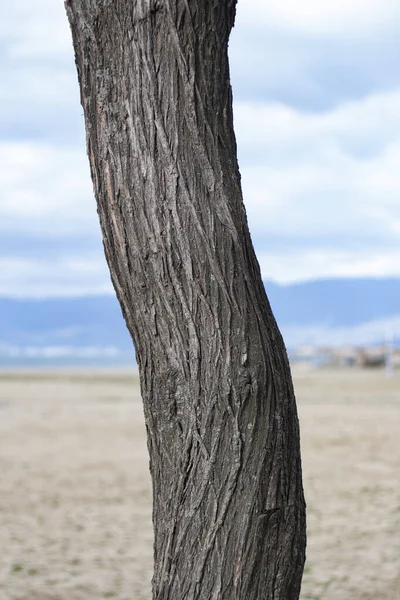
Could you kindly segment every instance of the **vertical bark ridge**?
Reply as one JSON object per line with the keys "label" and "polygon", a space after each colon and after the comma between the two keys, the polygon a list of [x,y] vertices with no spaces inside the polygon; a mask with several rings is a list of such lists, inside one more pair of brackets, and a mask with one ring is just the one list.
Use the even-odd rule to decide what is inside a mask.
{"label": "vertical bark ridge", "polygon": [[66,7],[72,31],[86,124],[88,152],[107,260],[122,310],[136,347],[146,423],[153,489],[154,555],[153,600],[297,600],[299,593],[305,553],[305,507],[303,495],[296,405],[285,348],[268,303],[248,229],[237,166],[227,48],[237,2],[229,0],[67,0]]}

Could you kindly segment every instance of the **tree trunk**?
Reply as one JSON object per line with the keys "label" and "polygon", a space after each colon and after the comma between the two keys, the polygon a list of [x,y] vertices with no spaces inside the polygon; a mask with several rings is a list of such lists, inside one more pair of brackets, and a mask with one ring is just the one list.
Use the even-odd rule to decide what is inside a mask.
{"label": "tree trunk", "polygon": [[305,506],[302,487],[298,421],[290,371],[284,345],[268,303],[248,229],[237,163],[227,51],[229,35],[234,22],[236,0],[67,0],[66,7],[72,31],[86,124],[88,151],[107,259],[122,311],[136,347],[147,432],[153,490],[154,557],[153,600],[296,600],[299,594],[305,554]]}

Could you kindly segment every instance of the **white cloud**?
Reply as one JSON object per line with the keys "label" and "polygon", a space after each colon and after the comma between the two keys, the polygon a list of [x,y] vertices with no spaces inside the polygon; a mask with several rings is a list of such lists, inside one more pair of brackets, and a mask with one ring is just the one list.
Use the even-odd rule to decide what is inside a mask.
{"label": "white cloud", "polygon": [[264,235],[266,246],[270,235],[293,236],[305,240],[309,237],[338,236],[351,236],[355,239],[372,238],[395,241],[400,219],[400,91],[375,96],[359,102],[342,106],[330,112],[319,114],[302,113],[279,105],[236,104],[235,116],[239,153],[244,157],[242,169],[244,194],[251,229],[258,241]]}
{"label": "white cloud", "polygon": [[399,249],[389,252],[380,251],[376,248],[353,251],[341,248],[333,249],[316,248],[312,250],[293,247],[281,252],[266,251],[257,253],[262,275],[264,280],[272,280],[283,284],[313,279],[322,279],[338,277],[363,277],[400,276],[400,243]]}
{"label": "white cloud", "polygon": [[276,2],[261,0],[239,0],[238,7],[238,21],[258,27],[288,29],[295,32],[327,37],[336,36],[342,37],[350,33],[358,32],[364,34],[379,29],[383,26],[392,28],[395,21],[400,19],[400,6],[397,0],[371,0],[367,3],[363,0],[304,0],[300,2],[296,0],[282,0]]}
{"label": "white cloud", "polygon": [[63,2],[51,0],[19,0],[15,2],[4,2],[0,8],[0,38],[7,43],[7,53],[9,58],[25,58],[30,61],[46,56],[53,60],[72,52],[71,36]]}
{"label": "white cloud", "polygon": [[104,256],[88,256],[84,257],[70,256],[54,260],[51,256],[46,260],[40,261],[34,258],[0,258],[0,296],[42,298],[58,296],[76,296],[88,294],[103,294],[112,293],[113,290]]}
{"label": "white cloud", "polygon": [[[70,68],[58,68],[45,62],[33,65],[24,63],[15,69],[3,70],[7,85],[2,85],[0,92],[0,106],[7,111],[7,118],[13,117],[15,112],[19,111],[20,120],[25,118],[25,111],[30,117],[34,114],[39,114],[45,124],[47,118],[46,111],[51,110],[59,120],[74,106],[74,117],[76,106],[79,102],[79,93],[76,73]],[[61,130],[62,121],[59,125]]]}
{"label": "white cloud", "polygon": [[79,118],[82,112],[79,106],[79,94],[71,36],[67,19],[62,1],[46,0],[20,0],[10,3],[4,2],[0,3],[0,43],[2,50],[0,58],[0,66],[2,74],[2,84],[0,90],[0,129],[4,138],[33,139],[50,139],[54,142],[81,144],[83,139],[83,118]]}
{"label": "white cloud", "polygon": [[[234,110],[241,161],[245,198],[251,227],[265,276],[284,281],[331,275],[400,274],[400,264],[396,241],[400,233],[400,90],[379,93],[323,113],[302,112],[277,103],[238,103]],[[112,290],[102,254],[84,254],[79,247],[70,247],[69,256],[55,252],[42,261],[32,247],[24,253],[24,236],[47,238],[74,239],[93,236],[98,240],[99,228],[83,140],[83,124],[70,34],[62,0],[20,0],[0,5],[0,40],[7,63],[0,93],[0,125],[4,137],[0,144],[0,235],[22,241],[20,252],[0,257],[0,294],[39,295],[70,294]],[[357,97],[392,86],[392,46],[381,55],[378,51],[399,25],[400,7],[398,0],[374,0],[368,3],[357,0],[317,0],[269,2],[262,0],[239,0],[236,30],[242,29],[243,39],[255,39],[254,46],[238,46],[233,53],[241,79],[237,83],[253,96],[245,74],[252,71],[260,86],[259,98],[284,98],[309,107],[317,97],[319,108],[337,104],[347,96]],[[355,74],[359,79],[352,89],[353,80],[345,80]],[[336,236],[342,246],[331,247]],[[273,42],[260,47],[263,38]],[[329,237],[330,247],[323,240]]]}
{"label": "white cloud", "polygon": [[0,142],[0,186],[2,197],[0,204],[0,231],[40,234],[44,236],[54,234],[54,230],[60,235],[82,231],[90,231],[98,227],[95,205],[87,158],[83,149],[68,149],[30,143]]}
{"label": "white cloud", "polygon": [[[245,202],[264,277],[283,282],[318,277],[372,275],[400,275],[400,129],[400,92],[379,95],[321,114],[306,114],[275,104],[237,104],[235,112],[239,150],[247,159],[242,170]],[[0,184],[3,196],[0,206],[0,230],[22,236],[34,233],[43,237],[84,234],[98,236],[99,228],[85,151],[27,143],[3,142],[0,146]],[[2,258],[0,294],[35,295],[69,294],[111,291],[107,269],[102,255],[85,255],[83,261],[71,257],[47,256],[45,263],[36,258]],[[71,256],[77,250],[70,248]]]}
{"label": "white cloud", "polygon": [[396,126],[400,120],[400,88],[366,97],[356,102],[345,103],[332,110],[321,113],[310,113],[299,111],[277,103],[235,103],[235,120],[241,143],[255,145],[260,143],[284,147],[289,143],[293,146],[296,142],[298,150],[304,142],[318,143],[326,147],[327,139],[332,144],[345,150],[351,147],[351,141],[375,148],[377,143],[383,143],[400,138],[400,132]]}

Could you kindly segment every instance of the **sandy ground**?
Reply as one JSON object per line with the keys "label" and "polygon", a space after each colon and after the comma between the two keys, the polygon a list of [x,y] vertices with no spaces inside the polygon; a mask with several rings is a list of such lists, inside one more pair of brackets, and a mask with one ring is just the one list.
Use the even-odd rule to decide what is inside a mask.
{"label": "sandy ground", "polygon": [[[0,600],[99,600],[105,598],[124,600],[149,600],[152,561],[151,502],[147,454],[140,397],[136,378],[130,373],[103,372],[55,373],[0,373]],[[381,372],[322,371],[294,373],[301,423],[304,474],[308,508],[308,557],[301,600],[400,600],[400,374],[388,381]]]}

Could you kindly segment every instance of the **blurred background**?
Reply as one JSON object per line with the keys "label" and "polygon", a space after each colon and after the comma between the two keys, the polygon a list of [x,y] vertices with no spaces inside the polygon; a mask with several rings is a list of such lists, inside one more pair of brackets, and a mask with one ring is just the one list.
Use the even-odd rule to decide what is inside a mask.
{"label": "blurred background", "polygon": [[[309,549],[302,600],[400,599],[400,56],[400,4],[395,0],[280,1],[240,0],[230,48],[236,131],[246,211],[267,292],[285,339],[293,369],[301,422],[305,484],[309,510]],[[133,347],[115,299],[103,253],[84,142],[84,125],[69,29],[62,0],[21,0],[0,5],[0,56],[2,72],[0,99],[0,529],[0,600],[95,600],[106,597],[130,600],[149,598],[151,571],[151,498],[144,430]]]}

